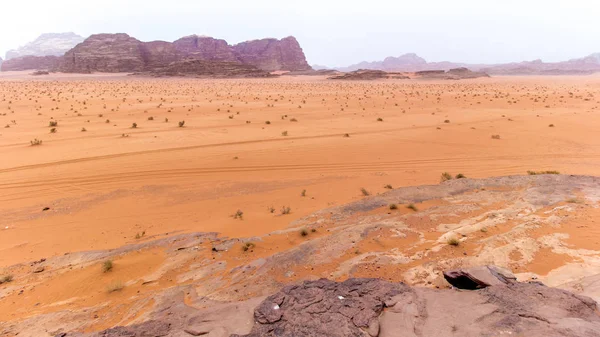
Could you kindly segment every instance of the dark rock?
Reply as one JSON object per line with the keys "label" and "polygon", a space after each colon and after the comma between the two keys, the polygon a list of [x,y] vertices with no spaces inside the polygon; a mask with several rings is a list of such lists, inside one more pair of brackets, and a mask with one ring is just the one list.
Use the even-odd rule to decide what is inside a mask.
{"label": "dark rock", "polygon": [[199,77],[222,78],[234,78],[257,77],[270,77],[271,75],[267,72],[250,65],[243,64],[232,62],[223,62],[196,60],[185,60],[171,63],[165,67],[145,72],[137,73],[141,75],[147,75],[159,77],[175,76],[182,77]]}
{"label": "dark rock", "polygon": [[249,336],[340,336],[365,336],[364,329],[377,330],[374,326],[385,305],[385,301],[400,293],[410,291],[410,288],[402,284],[395,284],[376,279],[353,279],[340,283],[323,279],[283,288],[281,292],[267,298],[255,311],[255,318],[257,322]]}
{"label": "dark rock", "polygon": [[471,290],[483,288],[495,285],[502,285],[517,281],[516,277],[509,271],[495,266],[483,266],[479,267],[475,267],[466,269],[447,271],[443,273],[445,279],[453,286],[457,288]]}
{"label": "dark rock", "polygon": [[169,336],[171,332],[171,324],[160,321],[151,320],[140,324],[125,327],[121,326],[113,328],[100,332],[90,335],[96,337],[158,337]]}

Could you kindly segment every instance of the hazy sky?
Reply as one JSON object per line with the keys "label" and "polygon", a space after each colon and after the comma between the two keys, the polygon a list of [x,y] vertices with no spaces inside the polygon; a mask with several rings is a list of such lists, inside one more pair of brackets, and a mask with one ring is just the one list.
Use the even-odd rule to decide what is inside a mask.
{"label": "hazy sky", "polygon": [[265,37],[281,38],[290,35],[297,37],[306,54],[309,63],[333,66],[347,65],[365,60],[371,61],[413,52],[430,61],[448,60],[475,63],[493,63],[540,59],[547,61],[558,61],[585,56],[600,51],[600,0],[362,0],[308,0],[296,1],[274,0],[78,0],[20,0],[3,2],[0,8],[0,55],[4,56],[6,51],[30,41],[43,33],[72,31],[86,37],[91,34],[125,32],[143,41],[156,40],[172,41],[182,36],[196,34],[226,39],[230,43]]}

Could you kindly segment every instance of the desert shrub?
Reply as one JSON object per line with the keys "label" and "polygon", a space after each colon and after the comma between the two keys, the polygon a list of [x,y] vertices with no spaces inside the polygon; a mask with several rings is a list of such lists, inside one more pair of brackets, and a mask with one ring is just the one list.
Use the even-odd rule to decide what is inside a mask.
{"label": "desert shrub", "polygon": [[297,122],[299,121],[295,118],[291,118],[290,121],[291,122]]}
{"label": "desert shrub", "polygon": [[56,133],[57,131],[57,129],[55,128],[51,128],[50,131],[50,133]]}
{"label": "desert shrub", "polygon": [[304,237],[308,236],[309,233],[307,229],[301,229],[300,234],[303,238]]}
{"label": "desert shrub", "polygon": [[447,180],[452,180],[452,176],[451,174],[447,172],[443,172],[441,175],[440,180],[442,182],[449,181]]}
{"label": "desert shrub", "polygon": [[243,218],[243,211],[242,211],[238,209],[233,215],[232,215],[234,219],[238,219],[242,220]]}
{"label": "desert shrub", "polygon": [[10,275],[5,275],[1,277],[0,278],[0,284],[12,282],[13,280],[13,276],[9,274]]}
{"label": "desert shrub", "polygon": [[395,204],[390,204],[389,207],[390,210],[394,210],[398,209],[398,206]]}
{"label": "desert shrub", "polygon": [[384,120],[381,118],[377,118],[378,123],[379,122],[382,122]]}
{"label": "desert shrub", "polygon": [[137,128],[137,123],[134,122],[134,124],[133,122],[131,128]]}
{"label": "desert shrub", "polygon": [[35,146],[42,145],[42,140],[40,140],[36,138],[35,139],[30,141],[31,145],[31,146]]}
{"label": "desert shrub", "polygon": [[245,243],[242,247],[242,250],[245,251],[251,250],[251,249],[255,248],[255,244],[251,242],[249,242]]}
{"label": "desert shrub", "polygon": [[499,140],[500,139],[500,135],[492,135],[491,138],[494,139]]}
{"label": "desert shrub", "polygon": [[288,136],[288,131],[284,131],[280,134],[283,136]]}
{"label": "desert shrub", "polygon": [[415,205],[411,203],[412,204],[407,205],[406,207],[411,210],[416,211],[418,211],[418,209]]}
{"label": "desert shrub", "polygon": [[111,271],[113,268],[113,264],[112,260],[107,260],[103,262],[102,267],[102,271],[105,273]]}
{"label": "desert shrub", "polygon": [[462,179],[467,177],[461,173],[460,173],[456,175],[455,178],[456,179]]}
{"label": "desert shrub", "polygon": [[291,207],[287,206],[283,206],[281,210],[281,214],[284,215],[290,214],[291,212]]}
{"label": "desert shrub", "polygon": [[560,174],[560,172],[555,170],[549,170],[543,171],[544,170],[540,171],[527,171],[528,175],[543,175],[547,174],[552,175],[556,175]]}
{"label": "desert shrub", "polygon": [[185,123],[185,121],[179,121],[178,124],[179,127],[184,127]]}
{"label": "desert shrub", "polygon": [[269,125],[272,123],[269,121],[265,121],[265,124]]}
{"label": "desert shrub", "polygon": [[87,130],[84,126],[81,130],[81,132],[86,132]]}
{"label": "desert shrub", "polygon": [[271,206],[269,206],[268,209],[269,213],[274,213],[275,212],[275,208]]}
{"label": "desert shrub", "polygon": [[456,237],[450,237],[449,239],[448,237],[447,244],[453,246],[457,246],[461,243],[460,242]]}
{"label": "desert shrub", "polygon": [[107,292],[110,293],[118,291],[121,291],[124,287],[124,286],[123,282],[119,281],[114,281],[107,286]]}
{"label": "desert shrub", "polygon": [[362,189],[361,187],[361,192],[363,196],[369,196],[370,194],[370,192],[363,187]]}
{"label": "desert shrub", "polygon": [[49,127],[56,127],[58,124],[58,122],[54,120],[50,120],[52,121],[49,121]]}
{"label": "desert shrub", "polygon": [[348,133],[346,133],[342,136],[345,138],[349,138],[350,136],[350,134]]}
{"label": "desert shrub", "polygon": [[386,184],[384,187],[384,188],[389,189],[393,189],[392,185],[390,184]]}
{"label": "desert shrub", "polygon": [[304,189],[303,191],[302,189],[301,196],[304,197],[306,196],[306,189]]}
{"label": "desert shrub", "polygon": [[153,121],[154,119],[154,117],[153,116],[149,116],[148,119],[149,121]]}

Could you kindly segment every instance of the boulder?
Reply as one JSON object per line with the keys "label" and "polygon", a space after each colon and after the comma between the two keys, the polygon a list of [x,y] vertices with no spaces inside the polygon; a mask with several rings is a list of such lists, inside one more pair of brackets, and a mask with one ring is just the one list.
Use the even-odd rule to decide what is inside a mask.
{"label": "boulder", "polygon": [[516,281],[516,277],[508,270],[495,266],[482,266],[464,269],[447,271],[443,273],[445,279],[453,286],[457,288],[470,290],[483,288],[493,286],[505,285]]}

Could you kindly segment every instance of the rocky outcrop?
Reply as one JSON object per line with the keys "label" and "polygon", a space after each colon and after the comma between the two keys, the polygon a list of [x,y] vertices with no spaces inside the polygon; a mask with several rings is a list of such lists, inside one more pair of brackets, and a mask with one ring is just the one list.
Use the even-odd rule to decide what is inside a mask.
{"label": "rocky outcrop", "polygon": [[175,48],[183,57],[209,61],[232,62],[240,62],[234,53],[233,49],[225,40],[215,39],[211,37],[192,35],[180,39],[173,42]]}
{"label": "rocky outcrop", "polygon": [[311,69],[307,62],[302,49],[296,39],[290,36],[281,40],[271,39],[266,39],[243,42],[232,47],[239,60],[243,63],[250,64],[264,70],[271,71],[285,70],[292,71],[302,71]]}
{"label": "rocky outcrop", "polygon": [[46,34],[43,34],[33,41],[17,49],[9,50],[6,54],[6,60],[9,60],[25,56],[61,56],[76,45],[84,40],[84,38],[74,33],[50,33]]}
{"label": "rocky outcrop", "polygon": [[420,71],[415,73],[416,77],[422,79],[436,79],[455,80],[475,78],[486,77],[490,77],[487,73],[481,72],[475,72],[463,67],[451,69],[447,71],[441,70],[436,70]]}
{"label": "rocky outcrop", "polygon": [[270,73],[250,65],[233,62],[207,61],[190,59],[182,61],[173,62],[165,67],[146,72],[138,73],[140,75],[148,75],[158,77],[172,76],[187,77],[232,78],[257,77],[268,77],[272,76]]}
{"label": "rocky outcrop", "polygon": [[380,70],[361,70],[335,75],[328,78],[328,79],[339,80],[366,80],[389,79],[409,79],[409,77],[402,73],[387,72]]}
{"label": "rocky outcrop", "polygon": [[491,265],[489,266],[483,266],[442,272],[444,277],[452,286],[461,289],[466,289],[471,290],[484,288],[496,285],[503,285],[511,283],[517,280],[516,276],[506,269]]}
{"label": "rocky outcrop", "polygon": [[59,64],[57,70],[64,72],[84,73],[97,72],[125,72],[140,71],[145,68],[144,56],[145,56],[142,42],[125,34],[99,34],[91,36],[83,42],[67,52],[61,59]]}
{"label": "rocky outcrop", "polygon": [[1,65],[0,69],[3,71],[12,71],[35,70],[47,70],[54,69],[58,64],[60,58],[56,56],[24,56],[22,57],[14,58],[6,61]]}
{"label": "rocky outcrop", "polygon": [[535,283],[512,283],[490,287],[477,291],[467,292],[421,288],[412,288],[400,283],[391,283],[378,279],[351,279],[341,283],[323,279],[283,288],[279,293],[269,297],[256,308],[254,316],[256,323],[248,337],[277,336],[283,337],[302,336],[356,336],[387,337],[400,336],[494,336],[500,331],[507,335],[550,336],[600,336],[600,319],[595,302],[591,299]]}
{"label": "rocky outcrop", "polygon": [[[91,36],[82,43],[67,52],[61,59],[56,69],[63,72],[76,73],[103,72],[174,72],[193,73],[198,71],[200,65],[207,65],[206,63],[182,62],[188,60],[198,60],[208,62],[226,62],[220,64],[229,66],[223,73],[229,72],[233,63],[252,66],[264,71],[302,71],[311,69],[307,63],[303,52],[295,38],[289,37],[281,40],[269,39],[246,42],[231,47],[226,41],[212,38],[193,35],[182,38],[172,43],[162,41],[142,42],[126,34],[99,34]],[[182,69],[185,65],[193,66],[190,70]],[[240,70],[249,71],[249,67],[239,67]]]}
{"label": "rocky outcrop", "polygon": [[558,337],[600,336],[600,319],[596,302],[589,298],[558,289],[547,287],[540,283],[521,283],[511,280],[506,283],[501,282],[478,290],[467,291],[411,287],[404,284],[369,278],[353,278],[340,283],[324,279],[287,286],[260,302],[255,299],[234,303],[204,303],[200,306],[207,309],[196,309],[175,301],[183,301],[183,296],[172,296],[164,303],[160,304],[156,316],[146,322],[126,327],[117,327],[91,334],[61,333],[59,337],[107,337],[166,336],[275,337],[326,336],[330,337],[461,336],[496,336],[500,332],[504,335]]}

